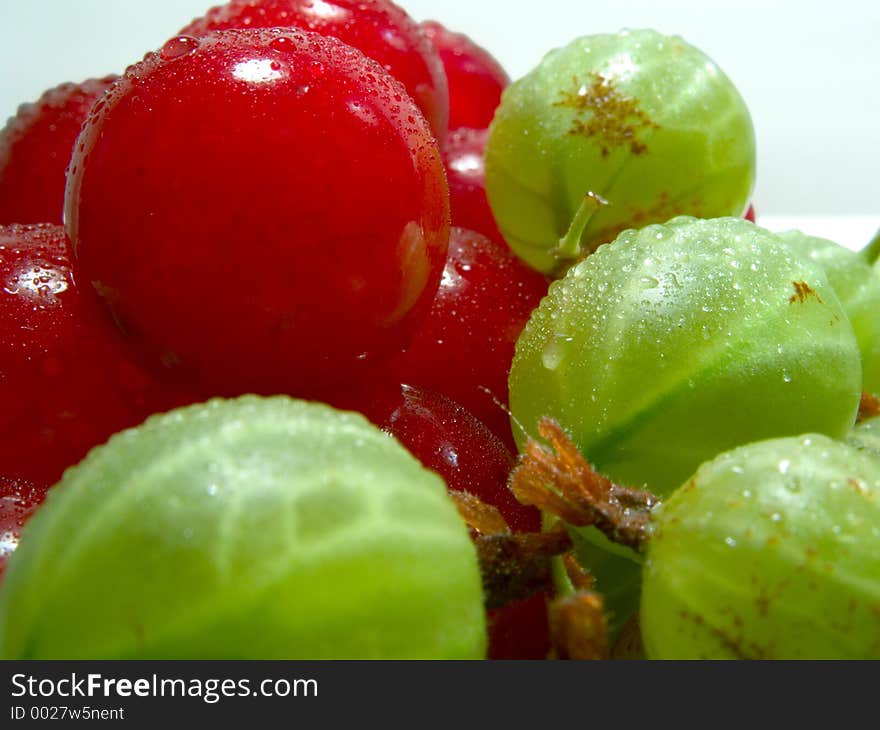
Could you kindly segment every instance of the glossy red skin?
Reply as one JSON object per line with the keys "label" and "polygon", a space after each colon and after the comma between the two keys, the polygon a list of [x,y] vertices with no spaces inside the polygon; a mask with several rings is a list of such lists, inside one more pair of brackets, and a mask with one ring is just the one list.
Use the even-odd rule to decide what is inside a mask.
{"label": "glossy red skin", "polygon": [[62,223],[67,168],[80,130],[92,106],[107,90],[117,77],[109,76],[102,79],[91,79],[79,84],[67,83],[47,91],[35,103],[22,105],[0,133],[0,224],[25,223]]}
{"label": "glossy red skin", "polygon": [[506,243],[497,225],[486,196],[484,159],[489,130],[483,129],[460,128],[451,132],[444,147],[443,156],[449,186],[451,214],[453,225],[476,231],[499,243]]}
{"label": "glossy red skin", "polygon": [[439,141],[444,139],[448,128],[449,102],[447,83],[441,59],[415,23],[404,10],[388,0],[233,0],[225,4],[211,9],[202,17],[195,20],[180,31],[180,35],[203,36],[209,31],[243,28],[294,27],[338,38],[376,61],[403,84],[425,116]]}
{"label": "glossy red skin", "polygon": [[754,205],[750,204],[744,216],[745,219],[751,221],[749,222],[756,223],[756,214],[755,210]]}
{"label": "glossy red skin", "polygon": [[80,280],[92,283],[110,306],[119,325],[150,361],[203,384],[215,395],[283,392],[307,398],[314,390],[357,376],[374,360],[401,350],[428,312],[441,275],[448,244],[448,194],[438,147],[423,117],[398,82],[365,56],[335,39],[299,30],[226,30],[201,39],[176,39],[129,70],[88,121],[71,165],[65,221],[77,252]]}
{"label": "glossy red skin", "polygon": [[91,448],[103,442],[115,432],[138,424],[153,412],[163,411],[194,400],[195,396],[159,382],[132,359],[91,291],[79,289],[72,276],[69,244],[60,225],[0,226],[0,403],[0,474],[12,482],[28,481],[35,489],[45,490],[59,479],[64,469],[80,461]]}
{"label": "glossy red skin", "polygon": [[454,33],[436,21],[424,21],[420,26],[438,52],[445,70],[449,89],[449,128],[454,129],[461,127],[485,128],[489,125],[500,102],[502,92],[510,83],[510,78],[499,62],[487,51],[464,34]]}
{"label": "glossy red skin", "polygon": [[506,247],[472,231],[453,227],[450,236],[449,255],[439,289],[430,312],[406,351],[385,366],[384,371],[398,380],[434,390],[456,401],[484,423],[515,452],[508,411],[508,377],[517,339],[533,311],[547,291],[548,283],[544,277],[523,264]]}
{"label": "glossy red skin", "polygon": [[44,496],[44,490],[35,487],[25,481],[18,481],[0,477],[0,580],[4,574],[9,559],[17,547],[23,526],[36,510]]}

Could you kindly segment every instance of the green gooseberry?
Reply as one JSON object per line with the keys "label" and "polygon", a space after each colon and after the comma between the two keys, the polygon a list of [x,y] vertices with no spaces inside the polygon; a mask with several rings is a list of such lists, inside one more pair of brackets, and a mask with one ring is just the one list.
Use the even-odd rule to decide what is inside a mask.
{"label": "green gooseberry", "polygon": [[766,438],[815,432],[841,438],[853,424],[861,396],[861,371],[858,347],[853,330],[822,270],[807,258],[796,255],[773,234],[745,220],[733,218],[708,220],[680,217],[672,221],[622,233],[613,243],[602,247],[555,282],[519,337],[510,375],[510,403],[514,420],[525,432],[517,434],[521,445],[545,415],[558,421],[590,462],[615,481],[646,487],[663,498],[692,474],[699,464],[732,447]]}
{"label": "green gooseberry", "polygon": [[763,659],[880,659],[880,572],[876,558],[880,553],[880,460],[870,454],[818,434],[754,443],[727,453],[700,467],[695,476],[652,512],[642,583],[640,622],[646,655],[654,659],[738,658]]}
{"label": "green gooseberry", "polygon": [[733,83],[706,55],[680,38],[645,29],[582,37],[546,55],[540,65],[505,91],[490,128],[485,160],[487,195],[496,220],[511,249],[531,266],[544,273],[557,273],[604,242],[612,241],[620,231],[686,214],[700,217],[739,216],[746,209],[755,179],[755,137],[749,111]]}
{"label": "green gooseberry", "polygon": [[425,469],[398,443],[359,416],[283,397],[248,396],[229,401],[215,400],[148,419],[142,426],[116,435],[67,472],[25,529],[0,590],[0,656],[9,659],[198,659],[484,658],[487,640],[481,582],[475,550],[440,477]]}
{"label": "green gooseberry", "polygon": [[[510,404],[520,447],[534,431],[543,416],[557,420],[580,451],[602,473],[618,483],[646,487],[662,499],[684,482],[702,463],[727,450],[753,441],[814,431],[841,438],[854,422],[861,396],[861,371],[858,346],[853,330],[822,270],[807,258],[797,255],[771,232],[738,218],[708,220],[680,217],[664,224],[626,231],[556,280],[519,337],[510,375]],[[638,607],[640,557],[627,548],[613,544],[593,527],[571,529],[577,556],[595,575],[598,589],[605,595],[614,633]],[[561,591],[566,589],[564,578],[556,582]]]}
{"label": "green gooseberry", "polygon": [[794,250],[808,256],[824,270],[854,329],[861,353],[863,370],[863,390],[872,393],[880,393],[880,271],[873,266],[880,251],[880,234],[862,252],[855,252],[829,240],[808,235],[796,230],[778,233],[779,237]]}

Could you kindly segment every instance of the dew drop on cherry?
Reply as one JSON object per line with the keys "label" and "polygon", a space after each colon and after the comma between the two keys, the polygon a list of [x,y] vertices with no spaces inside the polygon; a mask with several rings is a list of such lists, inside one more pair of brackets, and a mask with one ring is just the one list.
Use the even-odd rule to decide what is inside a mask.
{"label": "dew drop on cherry", "polygon": [[171,60],[185,56],[195,51],[199,46],[199,40],[190,36],[182,35],[171,39],[165,43],[160,51],[160,56],[166,61]]}

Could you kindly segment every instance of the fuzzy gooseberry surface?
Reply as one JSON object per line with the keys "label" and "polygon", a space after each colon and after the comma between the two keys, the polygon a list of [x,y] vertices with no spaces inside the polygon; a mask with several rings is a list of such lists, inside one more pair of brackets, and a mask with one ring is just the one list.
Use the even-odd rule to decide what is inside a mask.
{"label": "fuzzy gooseberry surface", "polygon": [[284,397],[247,396],[233,401],[216,400],[150,418],[141,426],[116,435],[67,472],[26,526],[0,589],[0,656],[7,658],[199,659],[340,658],[482,658],[485,654],[486,634],[481,582],[475,550],[441,479],[424,468],[402,446],[359,416]]}
{"label": "fuzzy gooseberry surface", "polygon": [[19,224],[62,223],[67,169],[82,125],[94,103],[103,96],[117,77],[109,76],[99,79],[90,79],[78,84],[66,83],[47,91],[34,103],[22,105],[0,133],[0,224]]}
{"label": "fuzzy gooseberry surface", "polygon": [[[685,215],[707,218],[744,214],[755,177],[755,141],[751,119],[745,103],[730,79],[704,53],[675,36],[666,36],[651,30],[633,30],[611,35],[586,36],[546,55],[538,67],[506,89],[493,121],[486,153],[487,195],[500,228],[511,248],[533,267],[546,273],[556,272],[581,255],[614,238],[620,231]],[[591,211],[582,209],[588,191],[610,203]]]}
{"label": "fuzzy gooseberry surface", "polygon": [[428,311],[439,282],[447,252],[449,220],[447,189],[438,147],[424,118],[400,84],[375,63],[336,39],[296,30],[222,30],[201,39],[177,38],[130,69],[90,116],[73,159],[67,192],[66,223],[76,251],[82,281],[91,283],[105,299],[121,328],[151,361],[208,384],[216,394],[283,392],[304,395],[311,387],[352,377],[375,359],[401,349]]}
{"label": "fuzzy gooseberry surface", "polygon": [[233,0],[213,8],[181,30],[180,34],[200,37],[212,31],[245,28],[293,27],[337,38],[373,59],[403,84],[426,118],[438,140],[444,140],[449,124],[449,94],[442,60],[414,20],[399,6],[388,0]]}
{"label": "fuzzy gooseberry surface", "polygon": [[510,378],[511,409],[516,419],[533,432],[540,418],[550,416],[563,426],[588,460],[615,482],[647,487],[662,498],[683,483],[701,463],[728,449],[757,440],[815,431],[842,438],[855,420],[861,393],[861,370],[858,346],[853,330],[823,271],[811,259],[794,254],[776,235],[740,218],[707,219],[681,218],[622,233],[613,243],[603,246],[553,284],[518,341]]}
{"label": "fuzzy gooseberry surface", "polygon": [[640,620],[647,657],[658,659],[880,659],[880,578],[876,560],[880,547],[880,459],[819,434],[753,443],[722,455],[700,467],[695,476],[652,513],[652,530],[644,566]]}

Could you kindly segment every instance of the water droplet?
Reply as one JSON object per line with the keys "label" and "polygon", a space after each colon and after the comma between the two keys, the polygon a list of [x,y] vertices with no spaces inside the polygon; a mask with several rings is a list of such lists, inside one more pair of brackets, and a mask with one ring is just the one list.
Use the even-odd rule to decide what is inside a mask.
{"label": "water droplet", "polygon": [[165,43],[160,51],[160,55],[162,59],[168,61],[176,59],[192,53],[201,45],[199,40],[190,36],[179,36],[169,40]]}
{"label": "water droplet", "polygon": [[295,50],[297,43],[291,38],[283,36],[272,39],[268,45],[270,49],[280,52],[291,52]]}
{"label": "water droplet", "polygon": [[726,537],[724,541],[727,546],[732,548],[736,547],[737,543],[735,539],[732,537]]}
{"label": "water droplet", "polygon": [[561,343],[553,338],[545,347],[542,353],[542,363],[544,367],[551,371],[557,369],[563,360],[565,354]]}
{"label": "water droplet", "polygon": [[790,460],[786,459],[781,459],[778,464],[778,469],[780,474],[785,475],[788,471],[791,465]]}

